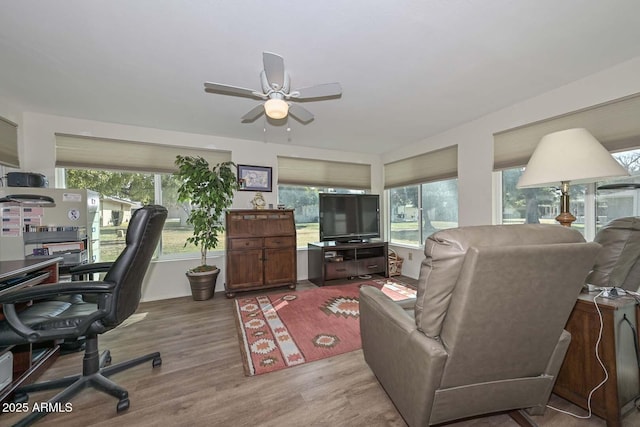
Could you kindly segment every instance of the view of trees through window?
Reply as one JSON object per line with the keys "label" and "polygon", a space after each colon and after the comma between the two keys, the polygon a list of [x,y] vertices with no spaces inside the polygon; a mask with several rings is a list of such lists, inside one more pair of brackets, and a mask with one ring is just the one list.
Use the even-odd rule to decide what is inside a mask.
{"label": "view of trees through window", "polygon": [[452,179],[423,184],[389,189],[390,211],[390,242],[417,246],[422,245],[429,235],[438,230],[458,227],[458,192],[457,179]]}
{"label": "view of trees through window", "polygon": [[[74,169],[66,169],[65,174],[66,188],[82,188],[96,191],[100,196],[100,253],[98,257],[99,261],[110,261],[115,259],[125,246],[124,234],[132,211],[146,204],[160,204],[166,207],[169,213],[161,238],[161,255],[172,255],[190,253],[195,253],[199,250],[193,245],[184,246],[187,237],[191,236],[192,227],[185,222],[190,210],[189,203],[177,203],[177,189],[180,183],[172,174],[160,174]],[[217,249],[224,249],[224,236],[222,236],[221,243]]]}
{"label": "view of trees through window", "polygon": [[295,210],[294,216],[295,216],[297,240],[297,246],[306,248],[308,243],[319,241],[319,199],[318,194],[322,192],[345,193],[356,193],[363,194],[364,190],[359,190],[312,187],[308,186],[278,185],[278,203],[283,205],[287,208]]}

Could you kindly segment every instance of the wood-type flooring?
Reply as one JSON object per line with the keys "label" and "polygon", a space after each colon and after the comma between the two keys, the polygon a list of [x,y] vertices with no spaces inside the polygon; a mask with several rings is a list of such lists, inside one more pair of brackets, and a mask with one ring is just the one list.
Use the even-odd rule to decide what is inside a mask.
{"label": "wood-type flooring", "polygon": [[[154,369],[149,362],[110,377],[130,392],[130,409],[120,414],[116,413],[116,399],[92,389],[87,389],[73,399],[71,412],[49,414],[35,425],[65,427],[186,426],[407,426],[366,364],[361,350],[263,375],[246,377],[243,371],[233,311],[233,302],[218,292],[214,298],[206,301],[194,301],[189,297],[142,303],[137,313],[147,313],[144,320],[109,332],[99,338],[101,349],[110,348],[114,363],[155,351],[161,351],[163,365]],[[532,418],[541,426],[557,427],[580,426],[605,426],[605,422],[595,416],[588,420],[580,420],[548,409],[544,416]],[[82,352],[62,356],[40,379],[50,379],[78,373],[81,367]],[[505,413],[448,424],[452,426],[516,426],[515,422]],[[553,395],[550,404],[582,414],[586,412]],[[623,419],[623,426],[640,426],[640,413],[634,410]],[[5,414],[0,415],[0,426],[8,426],[20,419],[19,414]],[[52,392],[32,394],[29,404],[43,402]],[[297,289],[316,287],[305,280]],[[281,288],[269,292],[282,292]]]}

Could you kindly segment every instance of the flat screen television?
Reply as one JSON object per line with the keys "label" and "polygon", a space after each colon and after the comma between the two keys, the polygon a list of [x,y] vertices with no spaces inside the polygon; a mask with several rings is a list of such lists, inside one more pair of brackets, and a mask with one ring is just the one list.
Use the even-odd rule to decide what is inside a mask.
{"label": "flat screen television", "polygon": [[361,242],[380,237],[380,226],[379,195],[367,194],[353,194],[319,193],[319,222],[320,240],[325,241],[352,242]]}

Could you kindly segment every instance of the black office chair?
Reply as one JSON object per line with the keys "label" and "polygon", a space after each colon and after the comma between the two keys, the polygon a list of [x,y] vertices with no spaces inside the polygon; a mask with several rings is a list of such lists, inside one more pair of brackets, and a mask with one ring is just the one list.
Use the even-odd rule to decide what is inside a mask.
{"label": "black office chair", "polygon": [[[75,281],[41,285],[18,290],[0,297],[7,321],[0,322],[0,346],[87,337],[82,374],[25,386],[16,389],[15,400],[22,401],[27,398],[27,393],[66,387],[49,401],[48,407],[55,407],[55,403],[68,401],[86,387],[93,387],[118,398],[117,411],[121,412],[129,408],[128,392],[106,377],[150,360],[154,367],[162,364],[160,353],[156,352],[122,363],[105,367],[112,360],[108,350],[98,354],[98,335],[115,328],[136,311],[141,297],[141,285],[152,256],[158,243],[168,211],[163,206],[149,205],[135,211],[128,226],[125,248],[112,265],[102,281]],[[46,412],[33,412],[16,425],[26,426],[46,415]],[[87,302],[80,298],[67,301],[58,298],[65,295],[80,295],[95,296],[96,303]],[[16,311],[15,304],[33,300],[32,306],[20,311]]]}

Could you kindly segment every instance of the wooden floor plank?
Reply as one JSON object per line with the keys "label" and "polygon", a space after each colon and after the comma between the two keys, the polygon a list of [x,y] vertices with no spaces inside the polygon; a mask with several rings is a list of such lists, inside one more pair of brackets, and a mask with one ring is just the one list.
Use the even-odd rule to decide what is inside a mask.
{"label": "wooden floor plank", "polygon": [[[86,390],[72,400],[72,413],[50,414],[36,425],[70,427],[98,426],[103,427],[143,426],[383,426],[402,427],[406,425],[364,361],[361,350],[259,376],[246,377],[243,370],[233,311],[233,301],[218,293],[213,300],[203,301],[182,298],[142,303],[137,313],[148,313],[142,321],[115,330],[99,338],[101,349],[110,348],[114,364],[153,351],[161,351],[163,366],[154,369],[149,362],[111,377],[130,392],[131,408],[119,416],[116,412],[116,399],[93,390]],[[541,426],[555,427],[578,426],[596,427],[605,426],[605,422],[597,417],[586,420],[579,420],[547,409],[545,416],[531,418]],[[73,353],[59,358],[42,378],[49,379],[77,373],[81,367],[82,353]],[[516,426],[515,422],[505,413],[451,424],[451,426]],[[551,404],[582,414],[586,412],[553,395]],[[624,418],[623,426],[640,425],[640,416],[635,410]],[[3,414],[0,418],[0,425],[10,425],[20,418],[17,414]],[[49,392],[31,395],[30,404],[43,401],[54,393]],[[305,281],[297,288],[306,290],[315,286]],[[275,289],[270,292],[281,292],[287,289]]]}

